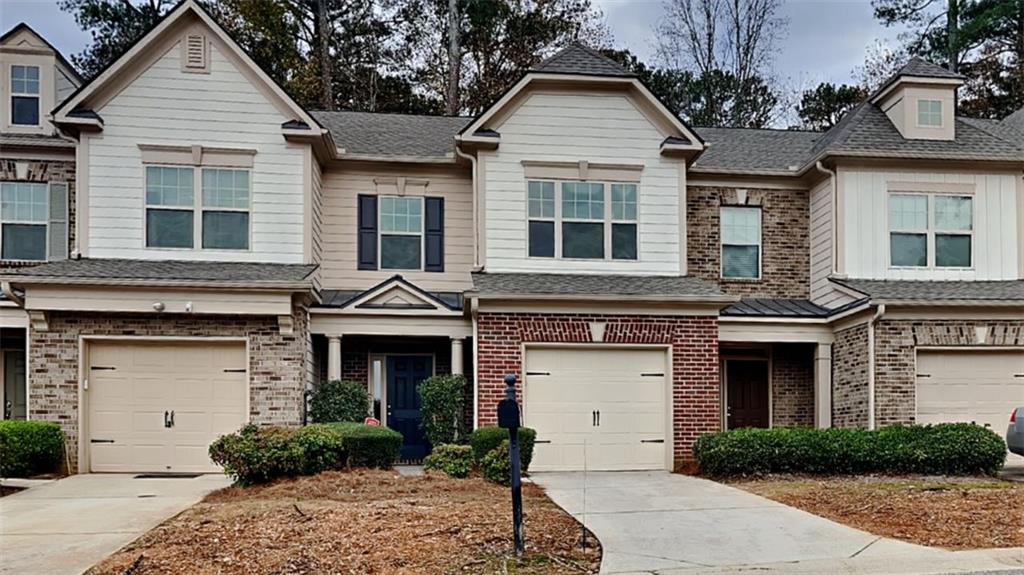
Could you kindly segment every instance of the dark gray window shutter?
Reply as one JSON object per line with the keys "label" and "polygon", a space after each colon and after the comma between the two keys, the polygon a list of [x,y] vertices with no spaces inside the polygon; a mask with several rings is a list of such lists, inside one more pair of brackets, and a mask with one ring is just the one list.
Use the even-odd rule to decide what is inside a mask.
{"label": "dark gray window shutter", "polygon": [[444,198],[428,197],[425,200],[425,213],[426,217],[425,228],[425,272],[444,272]]}
{"label": "dark gray window shutter", "polygon": [[358,238],[357,245],[358,263],[357,267],[361,270],[378,270],[378,256],[377,251],[378,239],[377,196],[369,195],[358,195]]}
{"label": "dark gray window shutter", "polygon": [[49,241],[47,259],[52,261],[68,259],[68,230],[69,224],[68,219],[68,183],[49,183],[49,210],[48,227]]}

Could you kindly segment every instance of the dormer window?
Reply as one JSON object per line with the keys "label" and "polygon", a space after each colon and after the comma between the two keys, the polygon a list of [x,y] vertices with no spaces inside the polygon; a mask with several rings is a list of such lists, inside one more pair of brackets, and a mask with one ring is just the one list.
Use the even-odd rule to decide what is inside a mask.
{"label": "dormer window", "polygon": [[10,70],[11,102],[11,125],[30,126],[40,126],[40,70],[39,66],[12,65]]}
{"label": "dormer window", "polygon": [[942,100],[918,99],[918,126],[923,127],[942,127]]}

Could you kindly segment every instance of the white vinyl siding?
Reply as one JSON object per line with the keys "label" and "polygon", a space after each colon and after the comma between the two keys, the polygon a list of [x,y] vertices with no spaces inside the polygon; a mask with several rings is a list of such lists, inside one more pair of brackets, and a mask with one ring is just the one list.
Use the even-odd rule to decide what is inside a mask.
{"label": "white vinyl siding", "polygon": [[[1017,180],[1020,174],[1004,173],[921,171],[887,171],[863,169],[845,169],[840,167],[840,213],[842,218],[840,244],[840,274],[855,278],[876,279],[953,280],[1006,280],[1019,278],[1018,253],[1021,232],[1017,224]],[[903,194],[926,193],[932,197],[940,195],[972,197],[973,225],[972,245],[973,259],[971,267],[906,267],[890,266],[889,195]],[[901,183],[897,190],[889,183]]]}
{"label": "white vinyl siding", "polygon": [[[281,132],[281,123],[293,118],[286,117],[242,74],[214,43],[210,47],[210,74],[182,74],[180,45],[172,48],[97,112],[104,118],[104,131],[98,135],[84,135],[88,143],[88,257],[155,259],[180,259],[301,263],[304,259],[305,185],[304,146],[285,142]],[[157,250],[145,248],[145,176],[139,144],[182,146],[194,145],[256,151],[250,173],[250,249],[203,249],[199,240],[188,250]]]}
{"label": "white vinyl siding", "polygon": [[835,220],[833,211],[832,188],[831,180],[826,178],[810,191],[810,260],[811,300],[820,305],[827,307],[838,307],[854,300],[852,296],[838,289],[828,278],[832,274],[834,262],[833,228]]}
{"label": "white vinyl siding", "polygon": [[[679,203],[684,196],[680,190],[682,161],[660,156],[660,145],[665,136],[622,94],[535,92],[497,128],[501,135],[500,147],[494,151],[480,151],[484,169],[481,175],[484,191],[486,268],[493,272],[520,272],[531,271],[671,275],[680,273],[680,238]],[[580,162],[643,166],[637,187],[637,259],[573,259],[529,257],[528,195],[523,161]]]}

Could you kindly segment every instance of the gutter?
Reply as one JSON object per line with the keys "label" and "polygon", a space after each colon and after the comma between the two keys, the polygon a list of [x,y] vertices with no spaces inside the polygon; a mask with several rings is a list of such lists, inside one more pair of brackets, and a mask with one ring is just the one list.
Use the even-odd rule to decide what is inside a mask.
{"label": "gutter", "polygon": [[471,163],[472,181],[472,214],[473,236],[474,239],[473,246],[474,257],[473,270],[478,271],[483,270],[480,262],[479,214],[478,181],[478,165],[476,156],[463,152],[459,147],[457,141],[454,149],[457,156],[467,160]]}
{"label": "gutter", "polygon": [[824,167],[822,160],[817,160],[814,167],[820,172],[829,176],[830,180],[832,206],[831,238],[832,248],[832,258],[831,275],[837,275],[838,259],[838,200],[837,175],[835,171]]}
{"label": "gutter", "polygon": [[93,286],[122,287],[158,287],[192,289],[230,289],[242,291],[305,291],[313,288],[312,282],[265,282],[178,280],[123,278],[100,279],[96,278],[45,276],[17,276],[11,275],[2,284],[7,285],[14,283],[21,285]]}
{"label": "gutter", "polygon": [[876,430],[875,403],[875,365],[876,361],[875,340],[875,323],[885,314],[886,308],[885,304],[879,304],[876,311],[868,323],[868,430]]}

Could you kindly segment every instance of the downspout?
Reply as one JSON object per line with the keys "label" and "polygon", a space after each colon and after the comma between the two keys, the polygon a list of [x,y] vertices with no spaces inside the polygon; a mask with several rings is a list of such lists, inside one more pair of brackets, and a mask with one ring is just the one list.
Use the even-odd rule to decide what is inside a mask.
{"label": "downspout", "polygon": [[816,162],[815,166],[818,171],[829,176],[831,192],[830,193],[832,213],[831,231],[832,257],[831,275],[836,275],[838,272],[838,231],[838,211],[837,176],[835,171],[825,167],[821,160]]}
{"label": "downspout", "polygon": [[8,299],[14,303],[19,307],[24,307],[24,300],[16,294],[10,282],[6,281],[0,283],[0,290]]}
{"label": "downspout", "polygon": [[875,365],[876,361],[875,344],[875,323],[884,315],[886,308],[884,304],[879,304],[876,311],[868,323],[868,429],[873,431],[876,427],[875,406]]}
{"label": "downspout", "polygon": [[478,299],[470,299],[470,309],[471,313],[473,346],[472,351],[473,379],[473,420],[472,422],[473,430],[477,430],[479,423],[479,396],[478,375],[479,371],[478,366]]}
{"label": "downspout", "polygon": [[460,149],[458,140],[456,140],[455,152],[457,156],[467,160],[471,163],[472,177],[472,205],[473,245],[474,261],[473,270],[480,270],[479,236],[478,213],[479,209],[478,192],[477,158],[473,155],[465,153]]}

